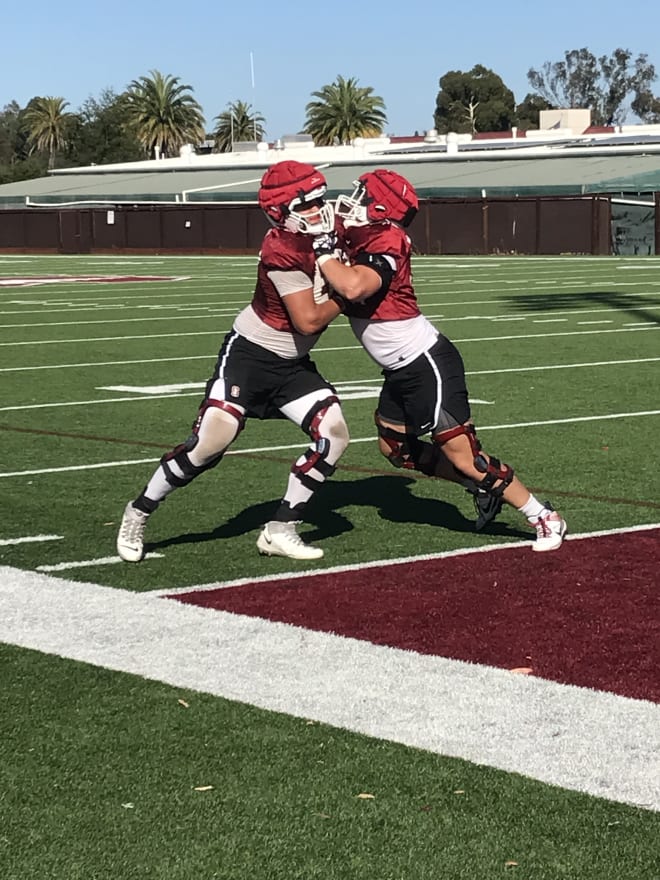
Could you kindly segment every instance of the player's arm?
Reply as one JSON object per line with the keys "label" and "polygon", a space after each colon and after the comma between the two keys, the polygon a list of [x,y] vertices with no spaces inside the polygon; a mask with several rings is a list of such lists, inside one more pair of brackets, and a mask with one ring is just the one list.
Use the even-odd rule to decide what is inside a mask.
{"label": "player's arm", "polygon": [[334,251],[329,252],[330,244],[326,245],[322,237],[318,237],[313,245],[317,258],[317,264],[323,276],[336,293],[348,301],[361,301],[380,291],[387,292],[397,265],[390,255],[361,252],[354,257],[352,265],[348,265],[337,259]]}
{"label": "player's arm", "polygon": [[282,299],[293,324],[298,332],[304,335],[312,335],[322,331],[335,318],[343,312],[343,305],[339,299],[328,299],[324,302],[317,303],[314,298],[313,290],[311,287],[289,294]]}
{"label": "player's arm", "polygon": [[314,291],[309,277],[302,271],[279,271],[268,273],[279,293],[296,330],[303,335],[313,335],[320,332],[335,318],[343,311],[343,305],[339,299],[326,299],[318,303],[314,297]]}

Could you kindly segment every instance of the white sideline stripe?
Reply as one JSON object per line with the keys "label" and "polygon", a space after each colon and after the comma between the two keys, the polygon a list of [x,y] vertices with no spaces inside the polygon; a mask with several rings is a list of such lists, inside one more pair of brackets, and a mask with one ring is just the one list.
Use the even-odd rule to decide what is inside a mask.
{"label": "white sideline stripe", "polygon": [[52,541],[59,540],[63,540],[63,536],[55,535],[37,535],[33,536],[26,536],[9,539],[0,539],[0,546],[9,546],[18,545],[26,543],[32,543]]}
{"label": "white sideline stripe", "polygon": [[[414,564],[418,562],[489,553],[521,547],[532,547],[531,533],[530,540],[483,546],[474,548],[462,548],[431,554],[424,554],[401,558],[377,560],[314,570],[286,572],[254,578],[247,577],[233,580],[179,588],[144,591],[150,594],[164,597],[199,592],[205,592],[245,585],[259,585],[263,583],[341,573],[372,568],[385,568],[391,566]],[[634,526],[574,534],[567,534],[565,540],[580,540],[636,532],[660,529],[660,522]]]}
{"label": "white sideline stripe", "polygon": [[[602,421],[660,415],[660,410],[645,411],[578,417],[562,419],[546,420],[486,426],[479,426],[479,433],[490,430],[505,430],[515,428],[544,426],[596,421]],[[145,459],[112,461],[91,464],[39,469],[11,472],[0,472],[0,478],[79,471],[135,465],[160,461],[160,458],[147,458]],[[305,448],[305,444],[302,440],[300,443],[232,450],[227,450],[226,455],[236,455],[251,454]],[[376,441],[374,436],[359,438],[350,438],[352,444]],[[145,398],[127,398],[131,400],[136,399],[141,400]]]}
{"label": "white sideline stripe", "polygon": [[0,640],[15,645],[251,705],[515,773],[591,795],[655,810],[660,809],[659,775],[653,772],[660,748],[660,705],[599,691],[560,684],[489,667],[396,649],[256,618],[196,607],[156,597],[2,567],[0,571]]}
{"label": "white sideline stripe", "polygon": [[[41,565],[36,567],[36,571],[43,572],[55,572],[90,567],[100,566],[123,563],[123,560],[118,556],[112,556],[89,560],[62,562],[57,564]],[[155,552],[145,554],[143,561],[155,558],[163,558],[163,554]]]}

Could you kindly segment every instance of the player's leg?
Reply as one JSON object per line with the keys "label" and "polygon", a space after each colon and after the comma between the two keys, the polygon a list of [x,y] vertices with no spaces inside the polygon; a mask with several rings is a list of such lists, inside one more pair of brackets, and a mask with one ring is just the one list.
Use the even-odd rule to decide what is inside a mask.
{"label": "player's leg", "polygon": [[245,395],[229,399],[230,389],[242,387],[240,378],[244,372],[240,354],[230,355],[236,336],[230,333],[225,339],[213,375],[207,384],[205,398],[198,412],[189,437],[161,458],[160,463],[139,495],[126,505],[117,538],[117,551],[122,559],[129,562],[138,562],[144,557],[144,533],[148,518],[173,491],[188,485],[201,474],[217,465],[244,425],[248,399]]}
{"label": "player's leg", "polygon": [[[473,497],[477,514],[476,528],[481,529],[499,513],[504,501],[519,509],[537,530],[536,550],[550,550],[560,546],[567,525],[548,503],[540,503],[514,473],[512,468],[482,450],[471,419],[463,362],[459,352],[450,341],[441,335],[433,348],[406,369],[387,374],[377,419],[381,448],[395,465],[412,467],[426,473],[452,479],[447,463],[454,469],[453,481],[461,483]],[[423,444],[415,437],[428,427],[429,417],[432,423],[432,444]],[[400,430],[404,436],[397,439],[392,432]]]}
{"label": "player's leg", "polygon": [[474,486],[467,491],[480,492],[494,504],[501,504],[502,500],[517,508],[536,530],[537,536],[533,549],[537,551],[553,550],[560,547],[567,529],[566,523],[548,501],[541,503],[516,475],[510,466],[501,462],[497,457],[484,451],[478,438],[473,424],[469,422],[463,425],[445,429],[433,434],[433,442],[441,445],[447,456],[466,476]]}
{"label": "player's leg", "polygon": [[322,549],[303,543],[295,528],[303,520],[305,508],[313,496],[334,472],[338,461],[349,443],[349,433],[340,405],[333,388],[314,371],[300,374],[297,380],[287,383],[284,395],[288,400],[279,406],[280,412],[300,427],[310,438],[311,444],[292,466],[285,493],[272,520],[266,523],[256,542],[259,550],[262,554],[287,556],[296,559],[311,559],[323,557]]}
{"label": "player's leg", "polygon": [[202,473],[216,466],[221,460],[225,451],[235,439],[244,424],[244,413],[241,408],[228,404],[224,401],[211,400],[204,403],[199,413],[191,434],[186,440],[164,455],[149,481],[136,499],[128,503],[125,509],[117,539],[117,551],[121,558],[130,562],[138,562],[144,557],[144,533],[148,518],[165,499],[175,490],[187,486]]}
{"label": "player's leg", "polygon": [[376,417],[380,452],[395,466],[416,470],[426,475],[462,485],[472,494],[477,514],[476,528],[480,529],[501,511],[502,500],[496,501],[477,488],[446,456],[441,444],[428,442],[421,439],[439,419],[443,394],[451,399],[458,416],[468,420],[470,414],[462,360],[458,351],[452,343],[441,335],[433,348],[402,369],[384,372],[385,380],[380,396]]}
{"label": "player's leg", "polygon": [[533,548],[538,551],[556,549],[561,545],[567,525],[548,502],[542,503],[536,498],[515,474],[513,468],[483,450],[471,419],[463,362],[459,352],[451,341],[441,335],[437,346],[429,352],[429,362],[439,378],[438,389],[439,393],[437,415],[432,433],[433,444],[440,447],[447,458],[464,478],[463,485],[473,496],[478,515],[476,527],[481,528],[500,511],[503,501],[517,508],[537,530],[537,539]]}

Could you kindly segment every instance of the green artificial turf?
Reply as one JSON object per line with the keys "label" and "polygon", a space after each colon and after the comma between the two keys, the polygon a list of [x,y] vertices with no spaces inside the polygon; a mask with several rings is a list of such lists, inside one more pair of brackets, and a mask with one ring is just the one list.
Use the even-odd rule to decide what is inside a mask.
{"label": "green artificial turf", "polygon": [[381,880],[489,880],[509,875],[534,880],[604,880],[653,880],[657,875],[658,815],[567,791],[517,776],[211,697],[61,659],[4,646],[0,648],[4,705],[0,723],[0,864],[3,880],[189,880],[195,876],[223,880],[284,880],[377,878]]}

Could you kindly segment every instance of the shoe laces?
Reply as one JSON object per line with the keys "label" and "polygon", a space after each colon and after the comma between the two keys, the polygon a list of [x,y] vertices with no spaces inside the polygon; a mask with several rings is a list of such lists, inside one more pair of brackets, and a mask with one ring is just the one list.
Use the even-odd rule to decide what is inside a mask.
{"label": "shoe laces", "polygon": [[553,511],[551,511],[538,518],[535,524],[536,531],[539,538],[549,537],[554,533],[550,523],[552,521]]}
{"label": "shoe laces", "polygon": [[121,531],[121,536],[124,541],[133,543],[141,539],[143,535],[146,523],[146,517],[141,516],[137,511],[132,515],[126,516],[122,524]]}
{"label": "shoe laces", "polygon": [[295,529],[299,522],[278,522],[274,530],[271,524],[270,531],[272,536],[283,536],[288,541],[295,545],[299,546],[305,544]]}

